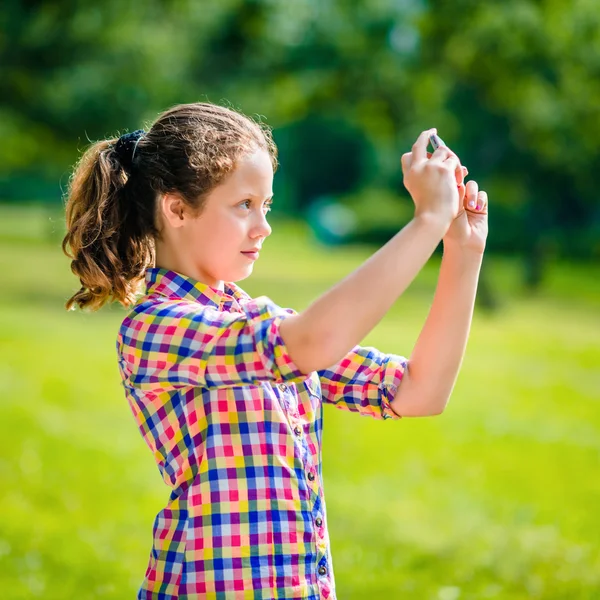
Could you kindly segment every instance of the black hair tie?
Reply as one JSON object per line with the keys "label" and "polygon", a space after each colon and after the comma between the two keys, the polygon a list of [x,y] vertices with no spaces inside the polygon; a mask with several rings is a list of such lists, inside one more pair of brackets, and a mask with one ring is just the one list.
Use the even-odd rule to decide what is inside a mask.
{"label": "black hair tie", "polygon": [[123,168],[129,173],[133,165],[133,161],[137,144],[141,138],[146,132],[142,129],[138,129],[138,130],[122,135],[117,141],[114,146],[115,153],[116,153]]}

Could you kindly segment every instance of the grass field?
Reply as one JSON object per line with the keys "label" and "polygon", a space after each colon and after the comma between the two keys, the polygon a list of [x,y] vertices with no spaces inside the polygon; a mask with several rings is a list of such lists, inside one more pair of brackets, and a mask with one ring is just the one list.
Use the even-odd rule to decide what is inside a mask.
{"label": "grass field", "polygon": [[[518,260],[485,260],[485,274],[501,303],[496,313],[477,312],[465,361],[448,410],[440,417],[380,423],[325,407],[324,468],[335,572],[339,599],[465,600],[470,599],[549,599],[590,600],[600,598],[600,278],[598,268],[555,264],[543,289],[535,297],[520,290]],[[45,209],[19,209],[0,207],[0,265],[4,290],[0,297],[0,599],[133,599],[146,567],[153,518],[169,496],[128,410],[118,376],[114,340],[124,310],[114,306],[95,314],[67,313],[62,306],[77,285],[59,248],[61,218]],[[252,294],[267,294],[280,304],[300,309],[369,255],[366,249],[320,249],[299,225],[281,224],[266,245],[253,277],[241,285]],[[434,259],[365,343],[408,356],[432,299],[438,261]]]}

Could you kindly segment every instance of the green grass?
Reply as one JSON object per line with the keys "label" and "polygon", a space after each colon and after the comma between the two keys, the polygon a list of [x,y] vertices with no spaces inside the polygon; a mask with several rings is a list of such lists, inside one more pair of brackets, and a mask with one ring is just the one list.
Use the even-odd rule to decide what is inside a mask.
{"label": "green grass", "polygon": [[[324,471],[336,579],[339,599],[585,599],[600,598],[600,279],[592,267],[554,264],[545,287],[533,297],[520,289],[518,260],[486,260],[485,274],[501,303],[497,313],[477,312],[466,357],[450,406],[441,417],[381,423],[325,408]],[[0,485],[0,597],[10,599],[133,598],[147,564],[153,518],[169,496],[130,415],[120,384],[113,341],[124,312],[116,306],[95,314],[67,313],[62,306],[77,284],[60,252],[61,217],[44,209],[0,208],[0,265],[4,290],[0,297]],[[271,238],[252,278],[242,284],[251,294],[267,294],[280,304],[300,309],[369,255],[365,248],[325,249],[316,246],[300,225],[281,224]],[[365,343],[406,355],[410,353],[431,302],[438,261],[434,259]]]}

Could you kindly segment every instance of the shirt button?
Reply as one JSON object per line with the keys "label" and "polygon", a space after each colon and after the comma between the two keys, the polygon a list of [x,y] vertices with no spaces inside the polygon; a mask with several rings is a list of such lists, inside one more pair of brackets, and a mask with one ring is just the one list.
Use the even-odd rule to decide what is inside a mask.
{"label": "shirt button", "polygon": [[323,566],[323,565],[319,567],[318,570],[319,575],[323,576],[327,574],[327,570],[325,566]]}
{"label": "shirt button", "polygon": [[282,392],[286,392],[288,389],[287,385],[286,384],[282,384],[280,385],[280,389]]}
{"label": "shirt button", "polygon": [[315,475],[311,472],[309,472],[307,476],[309,480],[310,481],[314,481],[315,477]]}
{"label": "shirt button", "polygon": [[294,429],[294,433],[297,437],[301,437],[302,435],[302,430],[300,426],[296,426]]}
{"label": "shirt button", "polygon": [[319,517],[317,517],[315,521],[315,524],[318,526],[316,527],[321,527],[322,525],[322,519]]}

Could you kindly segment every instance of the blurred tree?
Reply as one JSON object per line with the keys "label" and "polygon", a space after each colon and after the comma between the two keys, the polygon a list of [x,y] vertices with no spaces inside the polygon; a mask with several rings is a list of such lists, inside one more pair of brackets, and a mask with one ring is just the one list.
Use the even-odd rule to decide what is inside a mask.
{"label": "blurred tree", "polygon": [[54,173],[72,161],[74,145],[120,130],[137,127],[141,117],[150,118],[167,105],[181,101],[235,99],[235,106],[253,114],[269,114],[269,121],[279,127],[302,119],[310,113],[330,115],[355,123],[371,137],[395,145],[398,124],[408,114],[403,100],[402,55],[408,61],[416,56],[416,42],[390,44],[405,28],[415,40],[416,30],[397,24],[415,12],[416,3],[398,3],[392,0],[367,0],[358,8],[348,1],[318,2],[306,0],[290,3],[268,0],[228,0],[198,3],[191,0],[132,2],[125,4],[112,0],[94,6],[79,0],[21,2],[6,0],[1,15],[0,61],[4,75],[0,80],[0,132],[12,151],[3,150],[0,173],[33,167]]}
{"label": "blurred tree", "polygon": [[180,100],[198,87],[189,83],[190,55],[189,39],[194,36],[206,38],[205,32],[220,28],[221,20],[228,10],[228,2],[209,3],[201,8],[194,2],[163,2],[159,0],[124,3],[108,0],[99,5],[76,0],[20,2],[16,0],[6,0],[0,13],[0,63],[4,72],[0,82],[0,133],[9,146],[3,145],[2,166],[3,171],[34,166],[39,169],[47,168],[54,174],[72,159],[76,139],[84,146],[88,140],[111,134],[120,129],[137,127],[141,117],[151,115],[166,105]]}
{"label": "blurred tree", "polygon": [[[358,4],[350,0],[154,0],[92,4],[80,0],[44,1],[4,0],[0,16],[0,137],[0,181],[20,175],[23,183],[41,177],[57,180],[88,140],[135,128],[172,103],[200,100],[229,101],[251,115],[265,115],[290,143],[281,160],[287,188],[302,194],[315,194],[308,181],[321,178],[325,189],[342,191],[357,185],[402,187],[399,158],[422,128],[435,126],[468,165],[472,174],[492,195],[495,224],[489,243],[491,249],[524,251],[537,258],[556,246],[575,254],[600,252],[597,241],[600,219],[594,176],[600,157],[597,146],[600,123],[595,114],[600,95],[600,16],[594,1],[520,0],[482,3],[471,0],[364,0]],[[335,161],[303,179],[307,148],[325,149],[326,130],[309,126],[320,119],[344,131],[343,142],[326,151]],[[342,152],[363,141],[377,153]],[[291,141],[285,132],[296,131],[302,140]]]}
{"label": "blurred tree", "polygon": [[282,156],[282,169],[286,177],[293,182],[292,206],[302,209],[321,196],[344,194],[357,189],[366,177],[367,168],[372,162],[372,150],[369,139],[347,121],[342,121],[333,117],[326,118],[320,115],[309,115],[303,119],[278,130],[277,139]]}
{"label": "blurred tree", "polygon": [[423,24],[423,35],[429,41],[424,46],[421,72],[452,84],[441,87],[444,108],[460,121],[460,149],[472,172],[492,182],[495,203],[521,206],[517,223],[529,257],[527,281],[534,286],[541,280],[544,260],[558,243],[572,253],[583,250],[567,239],[580,237],[582,229],[600,226],[599,203],[595,188],[595,175],[600,164],[600,126],[596,107],[600,97],[600,15],[595,2],[583,0],[567,3],[551,0],[517,0],[483,3],[467,0],[448,3],[441,0],[432,0],[427,18]]}

